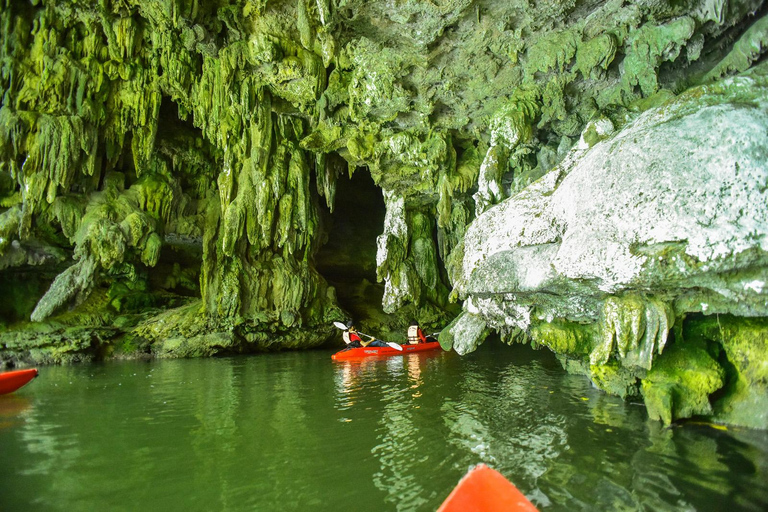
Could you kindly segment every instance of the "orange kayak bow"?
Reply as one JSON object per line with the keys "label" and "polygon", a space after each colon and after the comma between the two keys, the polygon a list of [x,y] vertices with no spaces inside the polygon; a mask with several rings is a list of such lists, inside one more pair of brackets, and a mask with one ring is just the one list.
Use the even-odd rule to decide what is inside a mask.
{"label": "orange kayak bow", "polygon": [[538,512],[536,508],[516,487],[497,471],[481,463],[474,467],[465,475],[436,512]]}
{"label": "orange kayak bow", "polygon": [[26,370],[9,371],[11,372],[0,373],[0,395],[13,392],[23,386],[38,375],[37,369],[24,369]]}

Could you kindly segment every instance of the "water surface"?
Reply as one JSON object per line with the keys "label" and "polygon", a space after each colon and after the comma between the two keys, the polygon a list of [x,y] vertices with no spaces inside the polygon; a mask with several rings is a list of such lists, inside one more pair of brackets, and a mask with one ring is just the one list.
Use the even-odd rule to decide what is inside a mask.
{"label": "water surface", "polygon": [[768,433],[691,424],[665,429],[648,419],[644,408],[601,393],[583,377],[566,374],[551,354],[524,346],[506,347],[489,341],[475,353],[462,358],[452,353],[419,354],[358,362],[332,362],[328,351],[285,353],[214,359],[110,363],[42,368],[40,377],[15,394],[0,397],[0,510],[203,510],[434,511],[469,468],[482,461],[502,472],[542,510],[768,510]]}

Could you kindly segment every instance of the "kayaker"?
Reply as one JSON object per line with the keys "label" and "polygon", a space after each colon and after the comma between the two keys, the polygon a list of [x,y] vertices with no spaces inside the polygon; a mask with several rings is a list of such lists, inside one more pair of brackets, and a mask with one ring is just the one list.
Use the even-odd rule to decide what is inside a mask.
{"label": "kayaker", "polygon": [[362,347],[362,340],[355,329],[354,325],[348,325],[348,329],[342,333],[342,337],[348,348],[355,348]]}
{"label": "kayaker", "polygon": [[354,326],[350,324],[347,330],[343,332],[342,336],[348,348],[369,347],[367,346],[378,347],[387,347],[387,344],[372,337],[369,341],[363,341],[360,337],[358,332]]}
{"label": "kayaker", "polygon": [[427,341],[426,337],[420,328],[417,322],[414,320],[409,325],[407,333],[408,343],[413,344],[426,343]]}

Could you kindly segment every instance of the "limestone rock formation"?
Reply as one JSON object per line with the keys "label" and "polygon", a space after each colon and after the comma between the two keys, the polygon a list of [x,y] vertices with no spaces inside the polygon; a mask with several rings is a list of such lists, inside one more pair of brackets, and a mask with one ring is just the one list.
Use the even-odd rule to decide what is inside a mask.
{"label": "limestone rock formation", "polygon": [[[554,0],[454,0],[378,2],[359,0],[101,0],[0,0],[0,280],[7,291],[0,303],[0,362],[59,362],[112,357],[182,357],[316,346],[339,337],[331,321],[354,319],[364,328],[396,341],[414,316],[430,331],[445,327],[463,309],[474,316],[458,318],[444,340],[465,351],[487,332],[501,331],[508,340],[535,338],[563,356],[568,369],[586,371],[607,390],[626,396],[642,392],[663,405],[668,378],[656,363],[702,315],[728,311],[738,341],[713,358],[762,353],[749,348],[759,329],[738,319],[763,319],[761,257],[764,220],[755,209],[757,172],[746,164],[764,162],[763,76],[768,8],[763,0]],[[723,379],[750,394],[762,377],[750,367],[723,376],[698,352],[691,352],[707,382],[685,388],[705,395]],[[665,420],[706,410],[701,396],[652,414]],[[727,344],[702,326],[696,347]],[[480,226],[507,215],[525,228],[502,224],[481,233]],[[753,152],[743,159],[720,149],[740,143]],[[611,159],[581,170],[586,155]],[[525,245],[496,251],[490,245],[507,240]],[[655,168],[639,168],[648,154],[660,157]],[[610,197],[596,202],[591,191],[611,188]],[[675,170],[664,166],[667,151],[677,158]]]}
{"label": "limestone rock formation", "polygon": [[[455,288],[465,300],[466,321],[475,326],[480,315],[487,325],[511,336],[524,331],[536,343],[548,346],[566,358],[579,360],[602,388],[611,387],[600,368],[614,360],[642,382],[642,390],[652,416],[669,420],[712,412],[707,397],[724,385],[724,372],[715,357],[686,339],[685,318],[693,314],[762,317],[768,316],[765,284],[768,280],[768,204],[766,195],[768,142],[768,70],[763,66],[751,74],[692,89],[643,113],[614,134],[592,145],[577,145],[561,164],[523,191],[479,216],[467,229],[461,272]],[[667,366],[680,367],[705,358],[715,375],[713,382],[693,391],[669,391]],[[706,371],[693,367],[670,381],[682,388]],[[766,354],[767,333],[750,340],[756,353]],[[741,372],[764,366],[764,358],[751,356]],[[666,348],[674,325],[678,329],[673,348]],[[472,350],[465,335],[457,350]],[[695,405],[684,403],[697,392]],[[756,420],[763,427],[768,416]],[[591,328],[589,335],[574,334]],[[764,381],[757,387],[768,392]],[[731,364],[743,362],[729,357]]]}

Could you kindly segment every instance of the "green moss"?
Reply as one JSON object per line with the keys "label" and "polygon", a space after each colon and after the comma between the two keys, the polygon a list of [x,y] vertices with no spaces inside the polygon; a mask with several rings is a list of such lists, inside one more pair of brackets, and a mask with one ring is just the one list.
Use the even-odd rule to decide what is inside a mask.
{"label": "green moss", "polygon": [[624,399],[631,397],[640,396],[640,382],[639,378],[645,375],[644,371],[638,372],[634,370],[626,368],[615,362],[602,365],[591,365],[589,368],[589,376],[593,383],[600,389],[609,394],[618,396]]}
{"label": "green moss", "polygon": [[704,81],[712,81],[727,75],[727,74],[746,71],[768,48],[768,16],[763,16],[748,29],[733,46],[729,54],[705,76]]}
{"label": "green moss", "polygon": [[152,348],[153,352],[156,357],[165,358],[186,358],[209,357],[221,352],[232,351],[235,341],[233,334],[229,333],[221,332],[202,335],[189,338],[183,337],[176,337],[168,338],[157,343]]}
{"label": "green moss", "polygon": [[599,79],[613,62],[617,52],[617,44],[615,36],[610,33],[604,33],[587,41],[579,45],[576,55],[576,70],[580,71],[585,78]]}
{"label": "green moss", "polygon": [[496,112],[490,122],[491,146],[501,145],[510,150],[519,144],[528,142],[532,136],[534,123],[540,112],[540,92],[538,88],[525,87],[517,89],[508,103]]}
{"label": "green moss", "polygon": [[669,331],[674,322],[673,312],[667,304],[657,299],[630,294],[620,297],[611,296],[605,300],[601,320],[602,339],[590,354],[590,363],[595,366],[607,363],[611,357],[617,358],[624,366],[651,369],[654,353],[661,354],[665,347]]}
{"label": "green moss", "polygon": [[117,313],[138,312],[151,308],[156,304],[154,296],[148,292],[145,280],[140,280],[136,282],[115,281],[110,287],[107,293],[110,307],[114,309]]}
{"label": "green moss", "polygon": [[529,333],[534,342],[547,347],[555,353],[577,358],[586,356],[592,351],[593,341],[596,337],[596,327],[592,324],[581,324],[558,319],[551,321],[539,321],[531,325]]}
{"label": "green moss", "polygon": [[1,213],[0,214],[0,255],[4,254],[14,238],[18,236],[19,227],[21,223],[22,209],[18,206],[14,206]]}
{"label": "green moss", "polygon": [[590,148],[593,146],[602,139],[602,138],[598,132],[596,125],[592,124],[587,127],[583,133],[583,138]]}
{"label": "green moss", "polygon": [[707,415],[712,413],[709,396],[724,385],[725,371],[709,353],[706,344],[687,341],[673,344],[655,362],[653,367],[642,382],[642,392],[650,419],[660,420],[667,425],[677,420],[698,415]]}
{"label": "green moss", "polygon": [[437,205],[437,221],[439,228],[446,230],[449,234],[448,244],[441,247],[441,253],[444,257],[462,236],[471,217],[471,213],[466,211],[462,202],[462,198],[477,181],[482,163],[482,156],[475,146],[469,146],[461,155],[454,165],[442,166],[437,185],[439,197]]}
{"label": "green moss", "polygon": [[562,31],[553,31],[540,39],[528,49],[528,56],[526,68],[527,74],[532,77],[535,73],[540,72],[546,73],[552,70],[563,72],[565,68],[575,57],[578,45],[578,40],[574,30],[566,30]]}
{"label": "green moss", "polygon": [[363,37],[353,46],[347,48],[355,70],[348,85],[350,117],[353,122],[363,122],[367,120],[388,121],[395,119],[399,113],[407,111],[411,103],[412,96],[397,80],[406,73],[409,65],[402,54],[381,46],[367,38]]}
{"label": "green moss", "polygon": [[715,405],[715,417],[720,421],[755,428],[768,428],[768,359],[768,319],[760,318],[741,318],[728,315],[693,318],[685,324],[684,333],[687,339],[696,340],[701,343],[708,339],[721,344],[727,375],[727,384]]}
{"label": "green moss", "polygon": [[658,91],[658,82],[657,71],[662,62],[675,60],[683,47],[693,34],[696,27],[695,21],[688,17],[681,17],[662,25],[645,25],[630,35],[628,42],[629,46],[624,61],[624,71],[622,78],[628,87],[639,85],[644,95],[650,95]]}

